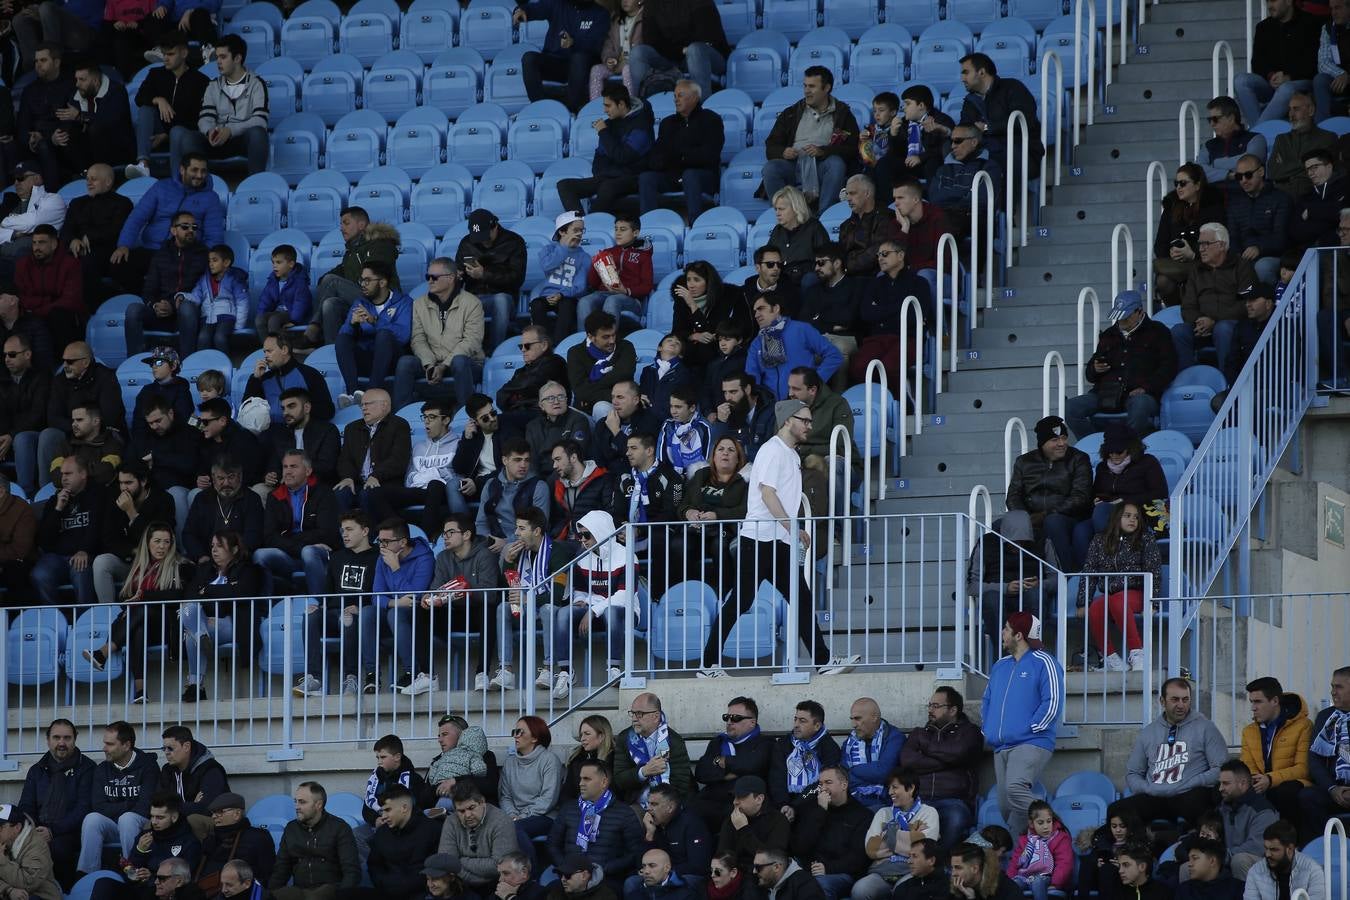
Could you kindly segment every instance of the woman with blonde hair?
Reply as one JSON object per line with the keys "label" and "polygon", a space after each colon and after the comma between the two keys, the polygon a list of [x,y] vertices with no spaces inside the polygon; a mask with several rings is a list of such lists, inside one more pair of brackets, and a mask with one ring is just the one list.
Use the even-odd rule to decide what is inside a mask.
{"label": "woman with blonde hair", "polygon": [[777,223],[770,233],[767,245],[781,253],[783,269],[782,278],[795,287],[802,287],[804,278],[808,275],[814,277],[814,260],[820,249],[830,241],[830,236],[819,220],[812,215],[805,195],[797,187],[787,186],[775,192],[771,200]]}
{"label": "woman with blonde hair", "polygon": [[575,801],[579,795],[579,775],[581,766],[586,762],[598,759],[604,761],[612,770],[614,759],[614,735],[611,723],[604,715],[589,715],[581,721],[577,735],[578,745],[569,756],[561,794],[563,801]]}
{"label": "woman with blonde hair", "polygon": [[149,603],[180,599],[195,570],[194,564],[178,552],[174,526],[164,522],[151,522],[144,531],[133,555],[128,575],[118,596],[126,603],[121,613],[111,624],[108,640],[99,648],[82,650],[82,656],[98,670],[103,670],[111,656],[125,645],[129,658],[127,664],[133,676],[133,703],[145,703],[145,647],[162,643],[164,635],[170,630],[165,627],[169,606],[158,602],[155,608],[147,609]]}

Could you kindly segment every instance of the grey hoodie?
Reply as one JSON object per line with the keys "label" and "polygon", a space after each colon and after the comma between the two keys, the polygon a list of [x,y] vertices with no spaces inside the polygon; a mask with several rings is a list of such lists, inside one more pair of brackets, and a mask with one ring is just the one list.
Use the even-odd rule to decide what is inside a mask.
{"label": "grey hoodie", "polygon": [[[467,557],[461,560],[450,550],[441,551],[436,557],[432,584],[438,587],[461,575],[465,578],[471,588],[480,590],[496,588],[501,585],[501,570],[497,556],[490,551],[486,537],[474,537]],[[481,594],[474,601],[475,606],[482,603]]]}
{"label": "grey hoodie", "polygon": [[501,809],[513,817],[553,816],[558,806],[564,772],[564,767],[559,757],[546,747],[538,746],[525,756],[513,753],[507,756],[502,768],[500,780]]}
{"label": "grey hoodie", "polygon": [[[1310,900],[1326,900],[1326,891],[1324,873],[1316,861],[1307,854],[1296,852],[1292,863],[1289,881],[1289,895],[1300,889],[1307,891]],[[1275,876],[1270,870],[1268,865],[1263,859],[1248,871],[1243,900],[1278,900],[1282,893]]]}
{"label": "grey hoodie", "polygon": [[1278,820],[1278,815],[1266,798],[1251,789],[1245,794],[1232,803],[1225,801],[1220,804],[1219,811],[1224,824],[1225,841],[1230,854],[1244,853],[1260,857],[1264,851],[1263,835],[1266,828]]}
{"label": "grey hoodie", "polygon": [[1136,740],[1127,765],[1126,783],[1132,792],[1158,796],[1173,796],[1198,787],[1217,786],[1220,764],[1229,757],[1226,742],[1215,725],[1193,709],[1174,729],[1162,715],[1143,728]]}

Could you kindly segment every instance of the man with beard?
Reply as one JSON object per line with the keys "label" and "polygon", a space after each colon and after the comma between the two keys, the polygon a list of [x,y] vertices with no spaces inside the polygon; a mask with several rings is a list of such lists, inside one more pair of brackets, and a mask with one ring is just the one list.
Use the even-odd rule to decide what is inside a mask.
{"label": "man with beard", "polygon": [[336,426],[316,413],[312,396],[305,387],[289,387],[279,397],[282,417],[280,422],[273,422],[263,435],[273,454],[263,481],[266,494],[274,489],[281,481],[281,458],[287,451],[302,447],[310,457],[315,474],[323,484],[332,485],[337,481],[337,459],[340,451],[341,439]]}
{"label": "man with beard", "polygon": [[717,408],[717,418],[731,436],[737,439],[746,450],[748,458],[752,461],[759,447],[773,436],[775,431],[773,400],[756,385],[751,377],[745,372],[738,372],[723,379],[721,387],[724,400]]}
{"label": "man with beard", "polygon": [[1304,92],[1298,92],[1290,99],[1288,114],[1290,130],[1275,137],[1266,169],[1269,180],[1273,182],[1276,188],[1296,199],[1311,189],[1312,184],[1304,168],[1303,155],[1311,150],[1328,150],[1333,152],[1338,136],[1314,125],[1314,102],[1312,96]]}
{"label": "man with beard", "polygon": [[77,745],[78,730],[69,719],[59,718],[52,721],[46,729],[48,750],[27,772],[18,808],[35,823],[38,837],[48,842],[55,870],[60,873],[62,888],[68,891],[74,883],[75,863],[79,853],[80,828],[84,817],[90,810],[89,805],[95,761],[83,755]]}
{"label": "man with beard", "polygon": [[927,704],[927,724],[909,732],[901,749],[899,767],[918,775],[920,797],[939,812],[939,844],[949,851],[974,823],[974,808],[978,785],[978,771],[983,755],[984,738],[981,730],[964,715],[964,698],[955,688],[944,686],[937,688]]}
{"label": "man with beard", "polygon": [[642,433],[654,435],[660,431],[662,418],[658,413],[642,403],[640,389],[635,381],[625,380],[614,385],[610,392],[611,409],[594,427],[592,455],[596,463],[613,472],[625,468],[628,438],[635,434]]}
{"label": "man with beard", "polygon": [[33,229],[30,255],[18,258],[15,269],[15,285],[24,309],[46,323],[55,340],[62,345],[83,338],[88,312],[84,304],[82,273],[79,262],[59,243],[57,228],[50,224],[40,224]]}
{"label": "man with beard", "polygon": [[243,480],[242,466],[231,458],[222,456],[212,462],[209,486],[198,494],[191,505],[183,532],[183,554],[200,565],[210,563],[210,543],[212,535],[220,531],[236,531],[247,547],[261,547],[263,520],[262,502],[254,491],[241,491]]}

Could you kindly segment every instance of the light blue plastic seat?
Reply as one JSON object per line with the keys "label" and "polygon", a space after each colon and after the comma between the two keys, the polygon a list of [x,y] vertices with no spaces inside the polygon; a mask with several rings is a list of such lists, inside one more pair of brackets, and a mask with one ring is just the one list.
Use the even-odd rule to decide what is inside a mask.
{"label": "light blue plastic seat", "polygon": [[364,109],[380,113],[387,123],[393,123],[406,111],[417,106],[423,79],[424,67],[420,56],[410,51],[396,50],[380,56],[364,76],[363,85]]}
{"label": "light blue plastic seat", "polygon": [[266,61],[257,67],[256,74],[266,82],[268,90],[269,113],[279,121],[299,111],[299,89],[304,77],[304,72],[299,62],[292,58],[284,57],[277,57]]}
{"label": "light blue plastic seat", "polygon": [[316,63],[310,74],[305,77],[301,87],[301,104],[303,112],[312,113],[320,117],[327,127],[333,126],[345,115],[357,109],[363,77],[362,63],[355,57],[345,53],[324,58]]}
{"label": "light blue plastic seat", "polygon": [[454,118],[480,101],[486,66],[482,56],[474,48],[460,47],[441,51],[435,58],[423,79],[423,105],[438,109],[449,117]]}
{"label": "light blue plastic seat", "polygon": [[496,104],[482,103],[464,111],[451,127],[447,143],[447,161],[461,164],[476,176],[480,176],[491,166],[501,161],[507,117],[504,109]]}
{"label": "light blue plastic seat", "polygon": [[530,103],[522,109],[507,128],[507,159],[529,164],[535,174],[542,173],[548,165],[564,156],[572,120],[571,115],[564,105],[554,100],[546,99]]}
{"label": "light blue plastic seat", "polygon": [[227,211],[227,228],[244,235],[252,244],[283,225],[289,188],[284,177],[272,172],[262,172],[246,177],[232,194]]}
{"label": "light blue plastic seat", "polygon": [[326,168],[340,172],[350,181],[356,181],[365,173],[381,164],[386,129],[383,116],[370,110],[357,110],[343,116],[334,126],[328,138],[325,163]]}
{"label": "light blue plastic seat", "polygon": [[816,0],[762,0],[763,27],[781,33],[792,42],[800,41],[806,34],[816,28],[819,12]]}
{"label": "light blue plastic seat", "polygon": [[767,30],[758,30],[743,38],[727,59],[726,86],[742,90],[757,101],[762,101],[772,92],[783,85],[783,76],[790,53],[790,46],[787,38],[780,33]]}
{"label": "light blue plastic seat", "polygon": [[498,53],[512,48],[513,34],[512,10],[497,3],[475,1],[462,11],[460,19],[460,46],[475,48],[485,60],[492,61]]}
{"label": "light blue plastic seat", "polygon": [[720,603],[715,590],[706,583],[698,581],[685,581],[670,587],[660,601],[652,606],[649,614],[650,620],[649,640],[651,652],[657,659],[677,664],[689,663],[700,659],[704,645],[711,633]]}
{"label": "light blue plastic seat", "polygon": [[529,102],[523,81],[521,59],[524,53],[539,49],[533,46],[517,45],[498,52],[492,60],[485,77],[483,95],[485,101],[497,104],[512,114],[520,112]]}
{"label": "light blue plastic seat", "polygon": [[345,175],[334,170],[327,169],[308,173],[290,195],[287,213],[288,225],[305,233],[311,241],[318,241],[332,226],[346,204],[350,188]]}
{"label": "light blue plastic seat", "polygon": [[249,3],[224,29],[222,33],[239,35],[247,47],[247,57],[251,68],[277,55],[277,41],[282,25],[282,21],[279,8],[269,3]]}
{"label": "light blue plastic seat", "polygon": [[1000,18],[1002,5],[1001,0],[946,0],[946,15],[949,20],[961,22],[978,35],[985,27]]}
{"label": "light blue plastic seat", "polygon": [[842,86],[848,59],[848,50],[829,44],[817,44],[819,45],[799,46],[792,51],[789,60],[786,79],[788,85],[801,85],[806,69],[815,66],[822,66],[836,74],[836,87]]}
{"label": "light blue plastic seat", "polygon": [[426,224],[439,234],[465,219],[467,205],[472,189],[472,174],[462,166],[450,162],[434,167],[423,174],[413,189],[410,197],[409,220]]}
{"label": "light blue plastic seat", "polygon": [[1043,30],[1053,21],[1071,10],[1066,8],[1063,0],[1008,0],[1007,13],[1010,18],[1019,18],[1025,20],[1037,30]]}
{"label": "light blue plastic seat", "polygon": [[758,13],[755,0],[714,0],[727,40],[733,47],[746,35],[752,32],[757,26]]}
{"label": "light blue plastic seat", "polygon": [[563,179],[584,178],[591,178],[592,168],[589,160],[575,156],[551,162],[537,181],[534,196],[534,214],[548,218],[554,218],[563,212],[562,204],[557,191],[557,183]]}
{"label": "light blue plastic seat", "polygon": [[326,132],[325,124],[320,116],[310,113],[299,113],[285,119],[276,126],[270,138],[270,171],[280,175],[291,185],[296,185],[306,174],[319,170]]}
{"label": "light blue plastic seat", "polygon": [[310,4],[306,3],[299,8],[283,23],[280,34],[280,44],[281,58],[291,59],[307,71],[324,58],[334,53],[337,25],[325,15],[302,14],[301,9]]}
{"label": "light blue plastic seat", "polygon": [[456,0],[414,0],[402,17],[400,49],[416,52],[425,64],[430,64],[443,49],[453,45],[458,26],[460,11]]}
{"label": "light blue plastic seat", "polygon": [[714,94],[703,103],[704,107],[717,113],[723,120],[724,139],[721,156],[723,163],[730,162],[732,158],[748,144],[755,111],[754,102],[748,94],[738,89],[728,88]]}
{"label": "light blue plastic seat", "polygon": [[886,24],[893,24],[901,26],[913,32],[921,31],[930,25],[940,20],[940,7],[939,0],[912,0],[912,2],[889,4],[886,10]]}
{"label": "light blue plastic seat", "polygon": [[858,39],[866,29],[878,21],[879,17],[878,3],[874,0],[830,0],[823,4],[823,20],[826,27],[838,28],[845,32],[849,38]]}
{"label": "light blue plastic seat", "polygon": [[374,61],[394,48],[395,38],[395,23],[402,18],[396,13],[393,19],[384,12],[357,12],[357,8],[363,5],[359,2],[343,19],[339,27],[338,42],[340,52],[353,55],[362,62],[363,66],[371,66]]}

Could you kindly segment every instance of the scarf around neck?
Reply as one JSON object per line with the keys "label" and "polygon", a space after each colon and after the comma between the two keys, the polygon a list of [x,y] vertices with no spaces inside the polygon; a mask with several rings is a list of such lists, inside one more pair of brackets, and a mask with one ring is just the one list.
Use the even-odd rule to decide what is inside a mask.
{"label": "scarf around neck", "polygon": [[815,751],[816,747],[826,734],[826,730],[823,724],[816,735],[808,740],[802,740],[795,737],[790,738],[793,749],[786,759],[789,792],[795,794],[801,793],[819,780],[820,760]]}
{"label": "scarf around neck", "polygon": [[1030,832],[1026,835],[1026,842],[1017,864],[1017,875],[1026,877],[1053,874],[1054,862],[1048,840]]}
{"label": "scarf around neck", "polygon": [[1333,710],[1310,746],[1310,752],[1331,759],[1333,763],[1336,780],[1340,785],[1350,784],[1350,711]]}
{"label": "scarf around neck", "polygon": [[582,798],[578,799],[580,818],[575,838],[577,845],[584,853],[597,838],[602,814],[612,801],[613,797],[611,790],[607,789],[596,801],[588,801]]}
{"label": "scarf around neck", "polygon": [[761,732],[759,726],[755,726],[752,730],[742,737],[735,740],[731,739],[730,736],[724,733],[719,736],[721,743],[721,755],[730,757],[737,755],[737,747],[742,744],[750,740],[759,736]]}
{"label": "scarf around neck", "polygon": [[912,156],[920,156],[922,153],[922,126],[921,122],[912,122],[908,124],[907,133],[907,155]]}
{"label": "scarf around neck", "polygon": [[[842,748],[842,758],[846,767],[850,770],[857,766],[876,761],[881,753],[888,724],[883,718],[876,732],[866,743],[856,736],[856,732],[851,732]],[[855,787],[851,785],[853,793],[858,796],[867,796],[882,797],[884,788],[880,785],[859,785]]]}
{"label": "scarf around neck", "polygon": [[[381,768],[376,767],[368,779],[365,792],[365,805],[375,811],[380,811],[380,802],[379,797],[382,792],[383,785],[380,779]],[[412,769],[405,769],[396,773],[393,782],[409,788]]]}
{"label": "scarf around neck", "polygon": [[651,467],[645,471],[633,469],[634,484],[632,493],[629,499],[629,517],[631,521],[638,523],[646,523],[648,519],[648,508],[650,500],[648,492],[648,483],[658,464],[654,461]]}
{"label": "scarf around neck", "polygon": [[1132,457],[1128,456],[1125,459],[1118,463],[1112,461],[1108,458],[1106,461],[1108,469],[1113,475],[1120,475],[1129,466],[1132,461]]}
{"label": "scarf around neck", "polygon": [[780,316],[775,322],[762,329],[759,335],[761,343],[759,352],[761,365],[766,369],[778,368],[787,362],[787,353],[784,337],[787,319]]}
{"label": "scarf around neck", "polygon": [[[670,750],[668,719],[663,711],[658,725],[651,735],[644,738],[635,729],[630,729],[627,740],[627,747],[629,754],[635,765],[639,770],[645,766],[653,759],[664,755],[668,757]],[[671,769],[668,765],[666,771],[646,778],[647,785],[639,801],[645,806],[647,794],[651,787],[664,783],[671,783]]]}
{"label": "scarf around neck", "polygon": [[528,557],[528,566],[526,562],[526,558],[523,554],[520,571],[521,579],[521,588],[537,595],[546,587],[549,581],[549,570],[552,540],[546,531],[539,549]]}
{"label": "scarf around neck", "polygon": [[593,382],[598,382],[613,371],[614,366],[613,358],[618,346],[616,342],[615,350],[607,354],[602,351],[591,341],[587,339],[585,346],[588,353],[595,361],[588,375],[588,381]]}
{"label": "scarf around neck", "polygon": [[678,470],[682,471],[694,464],[707,460],[707,449],[703,445],[701,432],[695,427],[698,420],[694,418],[687,423],[676,423],[667,445],[667,456],[672,465]]}
{"label": "scarf around neck", "polygon": [[[924,806],[916,795],[913,805],[908,811],[902,810],[897,807],[892,807],[892,822],[899,830],[909,832],[911,824]],[[889,861],[894,862],[908,862],[908,857],[893,853]]]}

